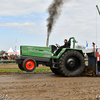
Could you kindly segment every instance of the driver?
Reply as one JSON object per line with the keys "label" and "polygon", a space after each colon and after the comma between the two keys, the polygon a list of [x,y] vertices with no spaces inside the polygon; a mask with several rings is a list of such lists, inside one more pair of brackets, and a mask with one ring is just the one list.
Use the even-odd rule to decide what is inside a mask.
{"label": "driver", "polygon": [[58,55],[59,53],[62,49],[63,48],[70,48],[70,44],[71,40],[70,39],[67,43],[67,39],[64,39],[64,45],[57,47],[60,48],[56,51],[55,55]]}
{"label": "driver", "polygon": [[64,45],[58,47],[61,49],[64,48],[70,48],[70,40],[68,43],[66,38],[65,40],[64,38]]}

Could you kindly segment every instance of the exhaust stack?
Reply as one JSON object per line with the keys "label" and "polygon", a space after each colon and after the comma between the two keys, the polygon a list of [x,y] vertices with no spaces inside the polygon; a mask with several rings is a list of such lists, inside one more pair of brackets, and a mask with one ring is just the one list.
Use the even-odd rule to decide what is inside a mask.
{"label": "exhaust stack", "polygon": [[46,47],[48,47],[49,42],[49,38],[47,37]]}

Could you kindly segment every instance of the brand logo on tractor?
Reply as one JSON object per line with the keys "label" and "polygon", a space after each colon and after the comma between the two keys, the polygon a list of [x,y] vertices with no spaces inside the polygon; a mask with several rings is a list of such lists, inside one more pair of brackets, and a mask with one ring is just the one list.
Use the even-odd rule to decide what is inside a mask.
{"label": "brand logo on tractor", "polygon": [[50,55],[43,55],[43,57],[50,57]]}
{"label": "brand logo on tractor", "polygon": [[29,49],[29,48],[26,50],[33,51],[37,51],[48,52],[52,52],[50,51],[43,50],[33,49]]}

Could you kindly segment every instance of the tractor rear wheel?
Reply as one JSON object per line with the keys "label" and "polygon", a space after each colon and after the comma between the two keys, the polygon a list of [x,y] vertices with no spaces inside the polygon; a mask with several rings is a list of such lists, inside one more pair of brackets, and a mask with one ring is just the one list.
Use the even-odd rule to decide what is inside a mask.
{"label": "tractor rear wheel", "polygon": [[18,64],[19,69],[24,71],[23,64],[23,62],[20,63],[22,64]]}
{"label": "tractor rear wheel", "polygon": [[26,58],[28,59],[25,59],[23,63],[23,67],[26,72],[33,72],[31,71],[35,70],[36,66],[36,61],[35,60],[31,58]]}
{"label": "tractor rear wheel", "polygon": [[59,67],[58,68],[59,72],[62,76],[66,76],[73,77],[81,75],[85,68],[85,63],[83,55],[79,52],[74,50],[70,50],[70,51],[65,52],[61,57],[59,60]]}
{"label": "tractor rear wheel", "polygon": [[51,70],[54,74],[59,75],[58,69],[54,68],[52,68],[50,67]]}

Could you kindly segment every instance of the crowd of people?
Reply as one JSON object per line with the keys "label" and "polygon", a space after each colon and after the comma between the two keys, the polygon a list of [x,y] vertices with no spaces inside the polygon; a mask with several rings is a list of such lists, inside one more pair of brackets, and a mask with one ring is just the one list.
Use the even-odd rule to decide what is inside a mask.
{"label": "crowd of people", "polygon": [[14,59],[18,58],[18,56],[12,55],[10,56],[2,56],[1,55],[0,60],[16,60]]}

